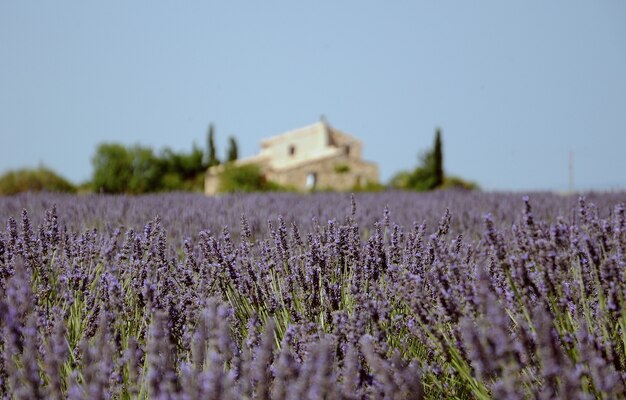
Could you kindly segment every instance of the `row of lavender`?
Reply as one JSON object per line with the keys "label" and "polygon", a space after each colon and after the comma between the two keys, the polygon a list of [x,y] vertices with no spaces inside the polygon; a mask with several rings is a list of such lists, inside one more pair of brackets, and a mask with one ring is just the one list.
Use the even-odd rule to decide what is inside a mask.
{"label": "row of lavender", "polygon": [[534,193],[530,201],[517,195],[439,192],[426,194],[389,193],[351,197],[338,194],[229,196],[215,199],[181,194],[139,197],[28,195],[0,199],[0,217],[8,221],[0,236],[0,393],[8,398],[212,398],[216,399],[419,398],[620,398],[626,387],[626,294],[624,193],[588,194],[585,199]]}
{"label": "row of lavender", "polygon": [[[350,210],[350,196],[338,193],[327,193],[305,196],[294,194],[266,194],[213,197],[189,194],[171,194],[149,195],[139,197],[90,195],[78,196],[59,194],[40,195],[27,193],[16,196],[0,198],[0,221],[6,222],[10,216],[18,219],[23,209],[28,209],[34,227],[42,222],[46,212],[56,203],[59,218],[68,229],[79,232],[95,228],[100,232],[109,234],[116,229],[130,228],[140,232],[146,223],[158,215],[167,229],[168,241],[178,247],[185,238],[197,239],[198,233],[204,230],[219,232],[226,226],[233,228],[233,236],[238,234],[239,221],[242,214],[247,216],[253,238],[267,236],[267,221],[283,216],[288,223],[295,222],[302,231],[310,231],[315,218],[322,224],[331,219],[343,219]],[[406,192],[392,192],[372,194],[356,194],[355,198],[358,205],[355,221],[365,233],[381,218],[382,211],[386,205],[393,211],[394,221],[405,228],[411,227],[414,222],[424,223],[431,228],[435,227],[446,209],[452,210],[451,228],[471,239],[480,239],[483,229],[483,216],[490,212],[499,226],[505,229],[510,227],[519,214],[521,194],[501,194],[441,191],[421,194]],[[538,219],[553,221],[559,214],[572,221],[577,204],[577,196],[564,196],[539,193],[529,195],[533,199],[534,213]],[[624,193],[607,193],[601,194],[587,193],[586,198],[606,214],[611,206],[624,201]]]}

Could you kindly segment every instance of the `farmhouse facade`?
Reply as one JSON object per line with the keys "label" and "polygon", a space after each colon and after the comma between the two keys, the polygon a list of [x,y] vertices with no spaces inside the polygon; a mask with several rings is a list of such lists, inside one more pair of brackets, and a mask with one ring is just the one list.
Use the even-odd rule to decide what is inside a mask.
{"label": "farmhouse facade", "polygon": [[[236,161],[235,165],[257,164],[267,180],[302,191],[321,190],[349,190],[378,182],[379,176],[377,164],[362,159],[362,142],[354,137],[336,129],[323,119],[317,123],[262,140],[260,153],[254,156]],[[208,169],[205,180],[205,194],[210,195],[217,193],[219,186],[219,175],[224,167],[220,165]]]}

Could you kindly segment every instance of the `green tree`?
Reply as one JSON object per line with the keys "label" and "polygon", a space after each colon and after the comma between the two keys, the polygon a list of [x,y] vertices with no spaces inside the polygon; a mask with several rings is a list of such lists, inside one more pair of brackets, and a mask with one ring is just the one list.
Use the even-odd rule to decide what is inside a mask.
{"label": "green tree", "polygon": [[152,192],[161,190],[161,179],[164,173],[164,163],[156,156],[151,148],[137,145],[127,150],[131,159],[131,175],[127,189],[130,193],[137,194]]}
{"label": "green tree", "polygon": [[161,153],[160,159],[163,165],[163,173],[160,190],[168,191],[181,190],[202,191],[204,183],[204,176],[207,167],[205,161],[203,161],[203,151],[194,144],[190,153],[180,152],[175,152],[168,148],[164,149]]}
{"label": "green tree", "polygon": [[177,153],[168,148],[163,150],[160,157],[165,166],[165,170],[170,173],[175,173],[181,176],[181,180],[193,179],[197,174],[205,172],[206,166],[203,162],[203,153],[201,149],[194,145],[190,153]]}
{"label": "green tree", "polygon": [[442,143],[441,134],[441,129],[437,127],[435,135],[435,139],[433,151],[433,189],[441,186],[444,182],[443,155]]}
{"label": "green tree", "polygon": [[211,167],[220,164],[220,162],[217,156],[214,133],[214,128],[213,124],[210,124],[207,136],[208,153],[206,165],[207,167]]}
{"label": "green tree", "polygon": [[123,145],[114,143],[103,143],[98,146],[95,154],[92,159],[92,163],[94,168],[92,180],[92,184],[95,191],[106,193],[123,193],[129,191],[133,172],[133,158],[129,151]]}
{"label": "green tree", "polygon": [[435,182],[434,176],[432,173],[432,169],[425,166],[421,166],[423,167],[418,167],[413,170],[410,175],[407,189],[410,189],[418,191],[426,191],[431,190],[435,188],[434,182]]}
{"label": "green tree", "polygon": [[441,129],[436,128],[434,144],[432,149],[423,153],[419,156],[419,165],[412,171],[408,172],[404,171],[399,173],[392,178],[390,185],[396,188],[423,191],[433,190],[442,186],[445,180],[445,176],[443,166],[443,155],[441,133]]}
{"label": "green tree", "polygon": [[184,155],[183,160],[184,173],[186,178],[192,178],[199,174],[204,175],[206,168],[202,163],[203,155],[203,151],[195,143],[192,145],[192,149],[190,153]]}
{"label": "green tree", "polygon": [[139,194],[152,192],[182,190],[189,191],[202,191],[204,178],[206,167],[203,162],[203,150],[194,144],[191,152],[176,152],[168,148],[163,149],[158,155],[149,147],[137,145],[129,147],[113,143],[106,143],[99,145],[92,160],[94,167],[92,182],[93,190],[105,193],[124,193]]}
{"label": "green tree", "polygon": [[238,158],[238,146],[236,140],[234,136],[229,136],[229,144],[227,152],[227,161],[229,162],[233,162],[237,160]]}

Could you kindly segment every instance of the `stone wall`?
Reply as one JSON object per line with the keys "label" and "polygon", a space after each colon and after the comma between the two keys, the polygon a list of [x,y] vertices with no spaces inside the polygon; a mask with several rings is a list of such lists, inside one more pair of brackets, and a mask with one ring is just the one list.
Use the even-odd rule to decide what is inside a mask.
{"label": "stone wall", "polygon": [[[343,154],[338,156],[321,159],[301,164],[296,167],[285,170],[274,170],[266,166],[260,165],[267,179],[303,192],[311,190],[331,190],[348,191],[356,187],[379,182],[378,169],[376,164],[353,158]],[[219,173],[223,170],[222,165],[209,169],[205,178],[205,194],[212,195],[217,193],[219,185]],[[315,174],[315,184],[310,187],[311,179],[311,174]]]}
{"label": "stone wall", "polygon": [[[301,191],[305,191],[313,189],[320,190],[330,189],[335,190],[349,190],[357,186],[363,186],[369,183],[378,183],[379,179],[378,174],[378,169],[376,164],[360,160],[344,155],[318,160],[303,164],[285,171],[267,171],[267,178],[282,185],[293,187]],[[311,180],[310,175],[315,173],[315,183],[314,187],[310,187]]]}
{"label": "stone wall", "polygon": [[207,195],[213,195],[217,194],[219,186],[219,176],[207,172],[205,176],[205,182],[204,193]]}

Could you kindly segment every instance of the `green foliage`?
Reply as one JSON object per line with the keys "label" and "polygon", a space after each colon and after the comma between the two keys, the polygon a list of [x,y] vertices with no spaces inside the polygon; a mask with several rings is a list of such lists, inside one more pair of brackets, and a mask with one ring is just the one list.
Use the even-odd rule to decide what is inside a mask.
{"label": "green foliage", "polygon": [[221,164],[217,157],[217,153],[215,143],[214,132],[214,128],[213,124],[210,124],[209,129],[207,135],[207,139],[208,155],[207,160],[206,167],[210,167],[213,166]]}
{"label": "green foliage", "polygon": [[23,192],[32,191],[44,191],[59,192],[76,193],[76,187],[64,178],[47,168],[43,167],[35,169],[21,169],[9,171],[0,176],[0,195],[11,195]]}
{"label": "green foliage", "polygon": [[433,162],[433,178],[434,180],[432,184],[433,188],[436,188],[440,186],[444,183],[443,156],[442,142],[441,137],[441,129],[437,127],[435,137],[435,141],[432,154]]}
{"label": "green foliage", "polygon": [[397,189],[403,189],[419,191],[427,191],[436,188],[435,184],[436,180],[431,168],[428,167],[428,163],[423,162],[422,165],[426,164],[426,166],[418,166],[412,171],[402,171],[393,176],[390,182],[390,187]]}
{"label": "green foliage", "polygon": [[179,188],[175,189],[176,190],[188,191],[195,192],[203,192],[204,190],[205,172],[201,172],[203,173],[199,173],[192,178],[185,180]]}
{"label": "green foliage", "polygon": [[179,190],[184,186],[184,182],[181,176],[174,172],[167,172],[162,176],[161,181],[162,191],[175,191]]}
{"label": "green foliage", "polygon": [[106,143],[98,146],[96,153],[92,160],[94,168],[92,182],[93,190],[105,193],[127,193],[136,194],[165,191],[202,191],[205,168],[203,164],[203,151],[194,145],[190,153],[176,152],[168,148],[164,149],[159,156],[150,148],[137,145],[129,147],[114,143]]}
{"label": "green foliage", "polygon": [[219,176],[219,181],[218,192],[223,193],[271,191],[284,191],[289,189],[271,181],[268,181],[262,173],[260,168],[257,164],[237,165],[227,165],[224,170]]}
{"label": "green foliage", "polygon": [[460,188],[468,190],[473,190],[479,188],[475,183],[463,181],[460,177],[446,177],[444,172],[443,163],[443,148],[441,136],[441,130],[437,128],[435,134],[435,138],[433,148],[429,151],[422,153],[419,158],[420,162],[418,166],[412,171],[402,171],[396,174],[390,181],[390,187],[398,189],[405,189],[419,191],[427,191],[442,188]]}
{"label": "green foliage", "polygon": [[131,174],[128,185],[128,192],[135,194],[145,193],[160,189],[160,183],[163,172],[163,164],[155,154],[151,148],[143,147],[137,145],[128,150],[131,160]]}
{"label": "green foliage", "polygon": [[346,164],[338,164],[334,166],[334,170],[335,172],[340,174],[349,172],[350,170],[350,166]]}
{"label": "green foliage", "polygon": [[178,174],[181,181],[184,181],[192,179],[199,174],[204,174],[206,168],[203,162],[203,153],[201,149],[194,145],[193,145],[191,153],[177,153],[168,148],[164,149],[161,153],[160,159],[164,165],[164,170],[168,173],[173,173]]}
{"label": "green foliage", "polygon": [[92,159],[92,163],[94,168],[92,182],[93,187],[95,191],[106,193],[122,193],[130,191],[130,181],[132,177],[132,157],[129,151],[123,145],[114,143],[104,143],[97,146],[96,153]]}
{"label": "green foliage", "polygon": [[369,180],[364,184],[358,184],[353,186],[350,191],[353,192],[378,192],[383,191],[385,190],[385,186],[379,183],[370,181]]}
{"label": "green foliage", "polygon": [[390,181],[389,184],[390,187],[400,189],[405,189],[410,187],[409,181],[410,183],[412,173],[409,171],[400,171],[393,176]]}
{"label": "green foliage", "polygon": [[475,182],[463,180],[462,178],[454,176],[449,176],[445,178],[443,183],[441,187],[443,189],[458,189],[467,190],[471,191],[480,189],[479,185]]}
{"label": "green foliage", "polygon": [[91,181],[87,180],[79,183],[76,186],[76,192],[79,194],[86,194],[93,193],[93,186]]}
{"label": "green foliage", "polygon": [[227,162],[233,162],[237,160],[238,158],[238,146],[236,140],[233,136],[229,136],[229,146],[227,152]]}
{"label": "green foliage", "polygon": [[409,181],[409,187],[417,191],[425,191],[432,190],[437,188],[436,181],[437,183],[436,177],[433,173],[432,164],[424,167],[418,167],[411,173]]}

